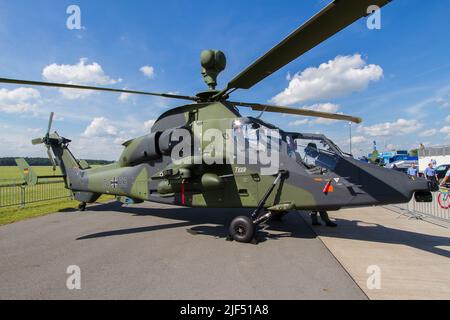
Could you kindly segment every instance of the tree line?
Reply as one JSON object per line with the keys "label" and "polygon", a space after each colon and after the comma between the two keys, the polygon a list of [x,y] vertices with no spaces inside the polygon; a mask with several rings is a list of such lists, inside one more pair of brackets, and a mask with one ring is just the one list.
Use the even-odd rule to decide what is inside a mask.
{"label": "tree line", "polygon": [[[31,166],[51,166],[50,160],[47,158],[26,158],[28,157],[24,158]],[[0,166],[16,166],[15,159],[17,158],[11,157],[2,157],[4,158],[0,158]],[[100,160],[85,160],[87,161],[89,165],[105,165],[113,163],[112,161]]]}

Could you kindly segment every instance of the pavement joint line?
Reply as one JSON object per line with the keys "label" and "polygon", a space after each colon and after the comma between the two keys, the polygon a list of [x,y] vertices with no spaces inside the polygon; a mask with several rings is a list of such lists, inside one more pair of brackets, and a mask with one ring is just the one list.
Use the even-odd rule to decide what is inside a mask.
{"label": "pavement joint line", "polygon": [[[302,213],[300,212],[299,211],[299,216],[308,227],[315,234],[317,238],[332,256],[338,264],[352,280],[357,287],[358,287],[367,299],[367,300],[371,300],[363,288],[361,287],[353,276],[345,267],[326,244],[323,240],[321,236],[317,233],[313,226],[308,223],[304,218]],[[303,211],[304,214],[307,214],[307,212]]]}

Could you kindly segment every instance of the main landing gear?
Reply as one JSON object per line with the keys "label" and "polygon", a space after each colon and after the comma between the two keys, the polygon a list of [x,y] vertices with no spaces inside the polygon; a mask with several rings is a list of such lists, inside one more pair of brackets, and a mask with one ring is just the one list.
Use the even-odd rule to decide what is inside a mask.
{"label": "main landing gear", "polygon": [[287,176],[288,172],[286,171],[280,171],[277,176],[273,183],[260,202],[256,210],[252,214],[251,216],[240,216],[235,218],[231,223],[229,228],[230,240],[232,240],[243,243],[249,243],[255,240],[256,230],[259,225],[271,219],[277,218],[280,219],[284,214],[284,212],[275,212],[271,211],[265,212],[264,207],[267,200],[277,185],[281,180]]}

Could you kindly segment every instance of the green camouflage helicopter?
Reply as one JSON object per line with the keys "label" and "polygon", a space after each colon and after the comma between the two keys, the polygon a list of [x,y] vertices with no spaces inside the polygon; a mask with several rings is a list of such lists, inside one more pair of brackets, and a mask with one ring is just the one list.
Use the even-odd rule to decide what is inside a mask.
{"label": "green camouflage helicopter", "polygon": [[[335,0],[228,83],[224,90],[216,90],[218,75],[226,68],[226,57],[221,51],[207,50],[201,54],[202,74],[209,89],[193,97],[178,95],[10,79],[0,79],[2,83],[94,90],[155,96],[192,101],[191,103],[165,112],[156,122],[148,135],[125,142],[124,151],[116,163],[93,169],[84,161],[77,160],[67,147],[71,141],[51,131],[53,116],[52,112],[45,137],[33,140],[33,144],[44,144],[48,149],[50,159],[60,167],[66,186],[80,203],[80,210],[84,210],[87,203],[93,203],[103,194],[116,195],[123,203],[137,203],[145,201],[199,208],[249,208],[249,215],[235,218],[230,225],[230,238],[240,242],[250,242],[254,238],[257,226],[290,210],[330,211],[345,208],[409,202],[414,195],[417,201],[431,202],[431,194],[426,180],[412,180],[404,174],[355,160],[352,155],[342,152],[336,144],[323,135],[317,134],[287,132],[261,120],[261,115],[266,112],[315,117],[361,123],[362,119],[349,116],[254,103],[234,102],[229,100],[230,93],[238,89],[249,89],[287,64],[364,16],[368,15],[368,6],[384,7],[390,0]],[[237,107],[246,107],[261,113],[259,117],[242,117]],[[275,163],[252,161],[259,156]],[[206,139],[208,132],[216,133],[214,139]],[[244,153],[240,160],[235,156],[239,152]],[[30,177],[29,181],[36,181],[36,177]],[[210,148],[213,140],[215,148]]]}

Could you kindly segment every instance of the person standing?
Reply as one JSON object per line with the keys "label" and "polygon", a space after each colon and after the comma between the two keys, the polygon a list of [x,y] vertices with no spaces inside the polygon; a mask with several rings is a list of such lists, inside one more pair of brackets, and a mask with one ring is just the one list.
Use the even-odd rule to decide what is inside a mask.
{"label": "person standing", "polygon": [[325,222],[326,226],[329,227],[337,227],[337,224],[331,221],[329,217],[328,212],[324,211],[316,212],[318,211],[312,211],[311,213],[312,225],[315,226],[321,226],[322,224],[320,223],[318,218],[319,214],[323,222]]}
{"label": "person standing", "polygon": [[430,163],[426,169],[425,168],[424,175],[427,180],[428,180],[430,185],[433,190],[438,188],[438,177],[436,171],[433,166],[433,163]]}
{"label": "person standing", "polygon": [[417,168],[415,164],[414,164],[408,169],[407,173],[410,178],[417,178],[418,176],[418,172]]}

